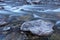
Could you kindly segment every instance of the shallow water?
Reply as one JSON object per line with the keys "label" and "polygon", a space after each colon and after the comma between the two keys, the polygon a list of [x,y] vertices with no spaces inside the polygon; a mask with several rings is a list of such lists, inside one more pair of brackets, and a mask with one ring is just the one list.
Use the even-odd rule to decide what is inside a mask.
{"label": "shallow water", "polygon": [[[35,19],[37,17],[38,18],[44,17],[45,18],[46,17],[46,18],[52,18],[53,19],[53,18],[58,20],[60,20],[60,3],[59,2],[55,2],[55,3],[53,1],[50,1],[50,3],[47,2],[47,4],[45,4],[43,3],[43,5],[42,4],[41,5],[37,5],[35,6],[35,5],[25,5],[25,2],[22,0],[23,1],[17,2],[17,0],[9,0],[9,1],[8,0],[2,3],[2,2],[0,2],[0,6],[8,6],[8,7],[6,7],[6,9],[0,10],[0,14],[3,14],[3,15],[15,15],[15,16],[18,15],[18,16],[24,15],[29,13],[31,13],[31,14],[34,13],[33,15],[35,16]],[[22,9],[25,9],[21,11],[21,9],[18,10],[16,11],[16,10],[15,11],[13,10],[11,11],[11,10],[8,10],[13,7],[20,6],[24,5],[24,7],[21,7]],[[59,39],[60,36],[59,33],[56,34],[56,33],[52,35],[51,39],[53,40],[54,39],[54,40],[57,40],[57,39],[60,40],[60,38]],[[4,40],[5,36],[8,38],[8,36],[2,34],[0,34],[0,40]],[[12,35],[16,37],[18,37],[17,35],[20,35],[20,34],[17,34],[18,32],[16,33],[15,34],[13,33],[8,34],[9,35],[9,37],[12,36]],[[10,38],[12,40],[14,39],[14,37],[12,39]],[[22,40],[24,40],[23,38]],[[47,16],[47,15],[49,15]],[[16,34],[16,36],[15,35]],[[55,38],[57,38],[55,39]],[[26,18],[25,18],[26,19]],[[13,34],[14,34],[14,35]],[[58,34],[58,35],[57,34]],[[31,36],[30,36],[31,37]],[[21,37],[20,38],[21,38]],[[19,38],[18,38],[19,39]],[[8,40],[8,39],[7,39]],[[16,39],[15,39],[16,40]]]}

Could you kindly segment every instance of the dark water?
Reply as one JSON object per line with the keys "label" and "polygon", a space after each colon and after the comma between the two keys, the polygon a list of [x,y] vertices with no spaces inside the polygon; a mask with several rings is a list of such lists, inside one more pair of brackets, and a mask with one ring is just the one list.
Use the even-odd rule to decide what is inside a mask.
{"label": "dark water", "polygon": [[3,40],[5,37],[5,35],[1,34],[0,35],[0,40]]}

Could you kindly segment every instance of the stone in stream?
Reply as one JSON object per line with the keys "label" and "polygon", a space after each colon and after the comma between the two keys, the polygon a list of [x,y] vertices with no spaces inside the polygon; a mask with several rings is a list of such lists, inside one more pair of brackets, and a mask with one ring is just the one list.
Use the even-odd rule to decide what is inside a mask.
{"label": "stone in stream", "polygon": [[28,3],[33,4],[38,4],[49,5],[60,5],[59,1],[60,2],[59,0],[26,0]]}
{"label": "stone in stream", "polygon": [[55,32],[60,33],[60,20],[59,22],[58,20],[53,28],[55,31]]}
{"label": "stone in stream", "polygon": [[4,9],[4,7],[0,7],[0,10]]}
{"label": "stone in stream", "polygon": [[49,21],[45,20],[38,19],[40,20],[31,21],[25,22],[24,22],[21,27],[21,30],[25,31],[29,31],[33,34],[35,34],[41,36],[47,36],[53,33],[53,29],[52,29],[54,25],[55,24]]}
{"label": "stone in stream", "polygon": [[36,4],[40,2],[42,0],[25,0],[29,3],[32,4]]}
{"label": "stone in stream", "polygon": [[21,12],[19,13],[21,14],[14,15],[10,15],[8,20],[11,22],[15,22],[22,21],[28,21],[32,19],[33,17],[33,15],[31,14],[26,14],[28,13],[25,14]]}
{"label": "stone in stream", "polygon": [[0,0],[0,2],[4,2],[4,0]]}
{"label": "stone in stream", "polygon": [[59,30],[60,28],[60,21],[58,21],[57,20],[56,25],[58,28]]}
{"label": "stone in stream", "polygon": [[22,34],[18,32],[11,32],[10,34],[6,35],[7,36],[3,39],[6,40],[25,40],[27,38],[26,34]]}
{"label": "stone in stream", "polygon": [[0,15],[0,25],[2,25],[7,24],[6,19],[7,18],[3,15]]}
{"label": "stone in stream", "polygon": [[5,26],[4,27],[0,27],[0,34],[5,35],[10,33],[11,31],[11,27]]}

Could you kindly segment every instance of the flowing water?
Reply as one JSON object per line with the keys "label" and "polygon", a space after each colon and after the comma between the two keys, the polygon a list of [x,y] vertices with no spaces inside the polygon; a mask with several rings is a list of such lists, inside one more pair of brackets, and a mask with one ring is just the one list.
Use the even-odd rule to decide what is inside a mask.
{"label": "flowing water", "polygon": [[[60,1],[59,0],[56,0],[54,2],[52,0],[49,0],[49,1],[48,0],[47,1],[46,0],[42,0],[42,2],[40,3],[40,5],[34,5],[34,4],[33,5],[24,5],[27,4],[24,0],[20,0],[20,1],[19,0],[5,0],[5,2],[0,2],[0,7],[2,7],[2,6],[6,8],[0,9],[0,14],[2,14],[2,15],[15,15],[16,16],[17,15],[17,16],[21,16],[26,14],[32,14],[35,18],[46,18],[50,20],[51,19],[51,20],[56,20],[56,21],[60,20]],[[0,40],[20,40],[21,39],[21,40],[24,40],[24,38],[27,38],[28,39],[28,37],[25,34],[24,35],[23,34],[21,35],[21,33],[18,32],[12,32],[13,33],[7,34],[7,35],[4,35],[0,33]],[[60,36],[59,33],[57,33],[52,35],[51,39],[52,38],[52,40],[60,40],[59,38]],[[22,20],[26,19],[28,17],[24,16]],[[18,25],[18,26],[21,26],[21,24],[19,24],[19,25],[16,23],[16,27]],[[15,25],[15,24],[12,23],[11,25],[8,26],[12,26]],[[31,35],[29,35],[29,38],[31,38]],[[26,20],[29,20],[30,18]],[[12,37],[12,35],[14,36]],[[36,39],[39,40],[39,39]],[[49,1],[51,1],[49,2]],[[58,34],[58,36],[57,35]],[[16,38],[16,37],[18,37]],[[57,38],[55,39],[55,38]],[[19,1],[19,2],[18,2]],[[15,8],[16,8],[16,9]],[[14,10],[15,9],[15,10]],[[48,16],[47,16],[48,15]],[[32,17],[31,18],[32,18]],[[22,37],[23,37],[23,38]],[[32,37],[33,38],[33,37]],[[36,37],[37,38],[37,37]],[[32,40],[33,40],[33,39]],[[43,40],[43,39],[42,40]],[[47,40],[47,39],[46,39]]]}

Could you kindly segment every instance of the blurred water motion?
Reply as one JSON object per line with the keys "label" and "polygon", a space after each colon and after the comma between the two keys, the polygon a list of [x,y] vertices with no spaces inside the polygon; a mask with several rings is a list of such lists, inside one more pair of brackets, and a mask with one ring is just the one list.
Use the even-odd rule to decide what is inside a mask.
{"label": "blurred water motion", "polygon": [[[24,40],[24,39],[29,39],[30,38],[31,40],[37,39],[37,40],[41,40],[39,39],[40,37],[34,35],[33,37],[32,34],[29,33],[27,36],[25,33],[19,31],[19,32],[15,32],[18,31],[19,29],[17,30],[17,28],[20,28],[21,24],[24,23],[25,21],[31,21],[32,20],[42,19],[45,20],[45,19],[51,21],[52,20],[56,22],[56,24],[55,25],[57,26],[57,29],[59,29],[59,30],[56,30],[59,31],[60,29],[59,29],[60,28],[60,25],[59,26],[60,22],[59,22],[60,21],[60,0],[0,0],[0,14],[1,16],[0,16],[0,20],[1,21],[0,24],[4,23],[4,22],[10,23],[8,25],[6,25],[1,28],[0,29],[4,29],[2,30],[3,31],[3,30],[11,30],[10,27],[13,28],[14,30],[13,30],[14,32],[8,32],[8,31],[2,33],[0,32],[0,40]],[[51,38],[52,40],[60,40],[59,37],[60,37],[59,33],[55,33],[55,34],[51,35],[52,37]],[[49,38],[49,37],[45,37],[45,39],[47,40],[47,38]],[[8,33],[7,35],[4,35],[5,33]],[[44,40],[43,37],[42,40]],[[58,36],[56,34],[58,34]],[[56,39],[55,39],[56,36]],[[59,23],[58,22],[59,22]],[[6,23],[5,23],[6,24]],[[16,28],[16,29],[15,29]],[[55,28],[56,29],[56,28]],[[32,30],[32,29],[31,29]],[[22,33],[22,34],[21,33]]]}

